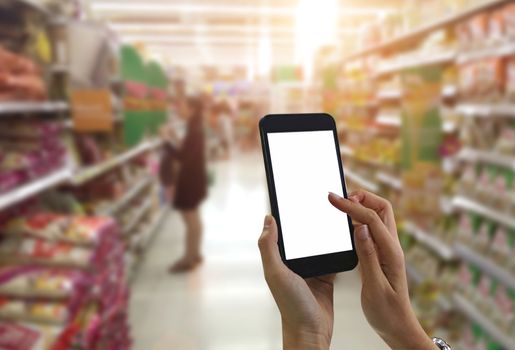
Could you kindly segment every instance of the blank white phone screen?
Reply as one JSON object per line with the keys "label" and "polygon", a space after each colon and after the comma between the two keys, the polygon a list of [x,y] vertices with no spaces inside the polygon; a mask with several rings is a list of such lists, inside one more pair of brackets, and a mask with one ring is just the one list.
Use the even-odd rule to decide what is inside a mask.
{"label": "blank white phone screen", "polygon": [[267,134],[272,167],[282,231],[286,260],[352,250],[352,246],[347,216],[332,206],[327,199],[329,191],[343,195],[337,155],[333,133],[330,129],[322,131],[280,132]]}

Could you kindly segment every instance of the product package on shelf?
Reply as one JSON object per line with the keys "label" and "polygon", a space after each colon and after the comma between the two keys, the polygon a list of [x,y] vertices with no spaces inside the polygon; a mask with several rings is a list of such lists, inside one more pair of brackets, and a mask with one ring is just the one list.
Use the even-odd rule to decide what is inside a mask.
{"label": "product package on shelf", "polygon": [[0,193],[9,191],[20,185],[48,174],[64,167],[66,158],[66,150],[60,138],[61,127],[58,123],[54,122],[31,120],[9,120],[0,121]]}
{"label": "product package on shelf", "polygon": [[[110,218],[78,216],[36,212],[22,214],[6,219],[0,229],[3,238],[0,242],[2,260],[0,272],[0,328],[2,332],[0,339],[0,348],[7,347],[2,341],[12,339],[21,333],[33,334],[34,342],[28,349],[39,349],[35,345],[45,339],[41,349],[66,349],[76,346],[87,349],[129,349],[130,343],[127,314],[128,293],[124,275],[124,247],[117,224]],[[47,327],[53,325],[54,337],[49,340]],[[25,349],[17,346],[12,349]]]}
{"label": "product package on shelf", "polygon": [[47,91],[42,76],[41,71],[33,61],[21,55],[12,52],[0,46],[0,101],[40,101],[47,98]]}

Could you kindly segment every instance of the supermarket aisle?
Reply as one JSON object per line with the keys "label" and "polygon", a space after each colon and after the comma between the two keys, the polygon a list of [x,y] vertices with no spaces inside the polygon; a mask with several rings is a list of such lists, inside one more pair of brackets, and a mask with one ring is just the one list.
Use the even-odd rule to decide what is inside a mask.
{"label": "supermarket aisle", "polygon": [[[131,322],[135,344],[134,349],[221,349],[279,349],[281,342],[280,318],[263,278],[256,241],[260,232],[263,216],[267,210],[267,194],[261,160],[258,155],[246,155],[229,162],[216,164],[216,182],[203,209],[206,231],[205,246],[205,264],[191,275],[171,276],[166,272],[168,265],[179,256],[183,229],[179,216],[175,212],[168,218],[150,250],[132,289],[131,312]],[[335,302],[336,312],[335,334],[333,344],[333,349],[350,348],[377,349],[386,348],[368,326],[361,312],[359,301],[359,281],[356,273],[341,275],[337,283]]]}

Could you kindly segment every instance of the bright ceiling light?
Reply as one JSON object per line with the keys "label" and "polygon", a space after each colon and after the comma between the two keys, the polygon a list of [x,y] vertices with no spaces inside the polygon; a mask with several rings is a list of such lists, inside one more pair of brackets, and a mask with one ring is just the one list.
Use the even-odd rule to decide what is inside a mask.
{"label": "bright ceiling light", "polygon": [[[144,1],[112,1],[114,0],[100,1],[91,1],[91,8],[94,12],[101,13],[112,13],[114,16],[122,13],[134,13],[144,15],[149,13],[166,14],[194,14],[235,15],[286,16],[295,16],[295,7],[287,6],[238,5],[233,3],[207,4],[176,3]],[[363,7],[339,8],[341,15],[348,16],[376,16],[394,11],[388,8]],[[325,1],[318,1],[314,3],[320,4]]]}
{"label": "bright ceiling light", "polygon": [[303,66],[303,70],[307,81],[311,80],[312,75],[314,55],[319,48],[324,45],[334,43],[337,37],[337,29],[339,12],[338,0],[300,0],[296,12],[296,28],[295,51],[295,61]]}
{"label": "bright ceiling light", "polygon": [[272,50],[270,40],[270,33],[267,27],[263,26],[262,32],[259,40],[258,47],[258,63],[257,72],[259,76],[263,77],[267,77],[270,72],[272,64]]}
{"label": "bright ceiling light", "polygon": [[[194,46],[199,45],[230,44],[252,45],[264,42],[261,35],[259,39],[255,38],[249,38],[242,36],[204,36],[201,40],[198,36],[186,35],[127,35],[121,37],[122,41],[127,42],[141,42],[157,44],[189,43]],[[267,39],[269,43],[276,45],[294,45],[293,39],[290,39],[282,37],[276,37],[271,40]]]}

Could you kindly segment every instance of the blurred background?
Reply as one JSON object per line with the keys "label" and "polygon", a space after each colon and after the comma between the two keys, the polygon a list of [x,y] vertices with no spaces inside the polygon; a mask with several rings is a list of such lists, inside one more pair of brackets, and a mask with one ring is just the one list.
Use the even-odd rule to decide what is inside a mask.
{"label": "blurred background", "polygon": [[[428,334],[447,339],[454,349],[515,350],[515,2],[476,0],[241,0],[0,0],[0,349],[276,349],[281,347],[280,317],[263,278],[257,244],[268,201],[256,122],[267,113],[302,112],[328,112],[336,118],[348,188],[365,188],[393,202],[405,255],[413,307]],[[387,349],[361,315],[359,275],[354,271],[337,276],[333,348]],[[168,267],[183,255],[191,221],[183,220],[183,210],[171,203],[198,187],[179,180],[202,175],[209,194],[197,204],[202,224],[194,227],[202,234],[201,253],[187,272],[171,274]],[[201,129],[192,137],[193,124],[184,107],[193,94],[201,104]],[[186,157],[199,166],[185,177]],[[162,169],[174,169],[163,179]]]}

